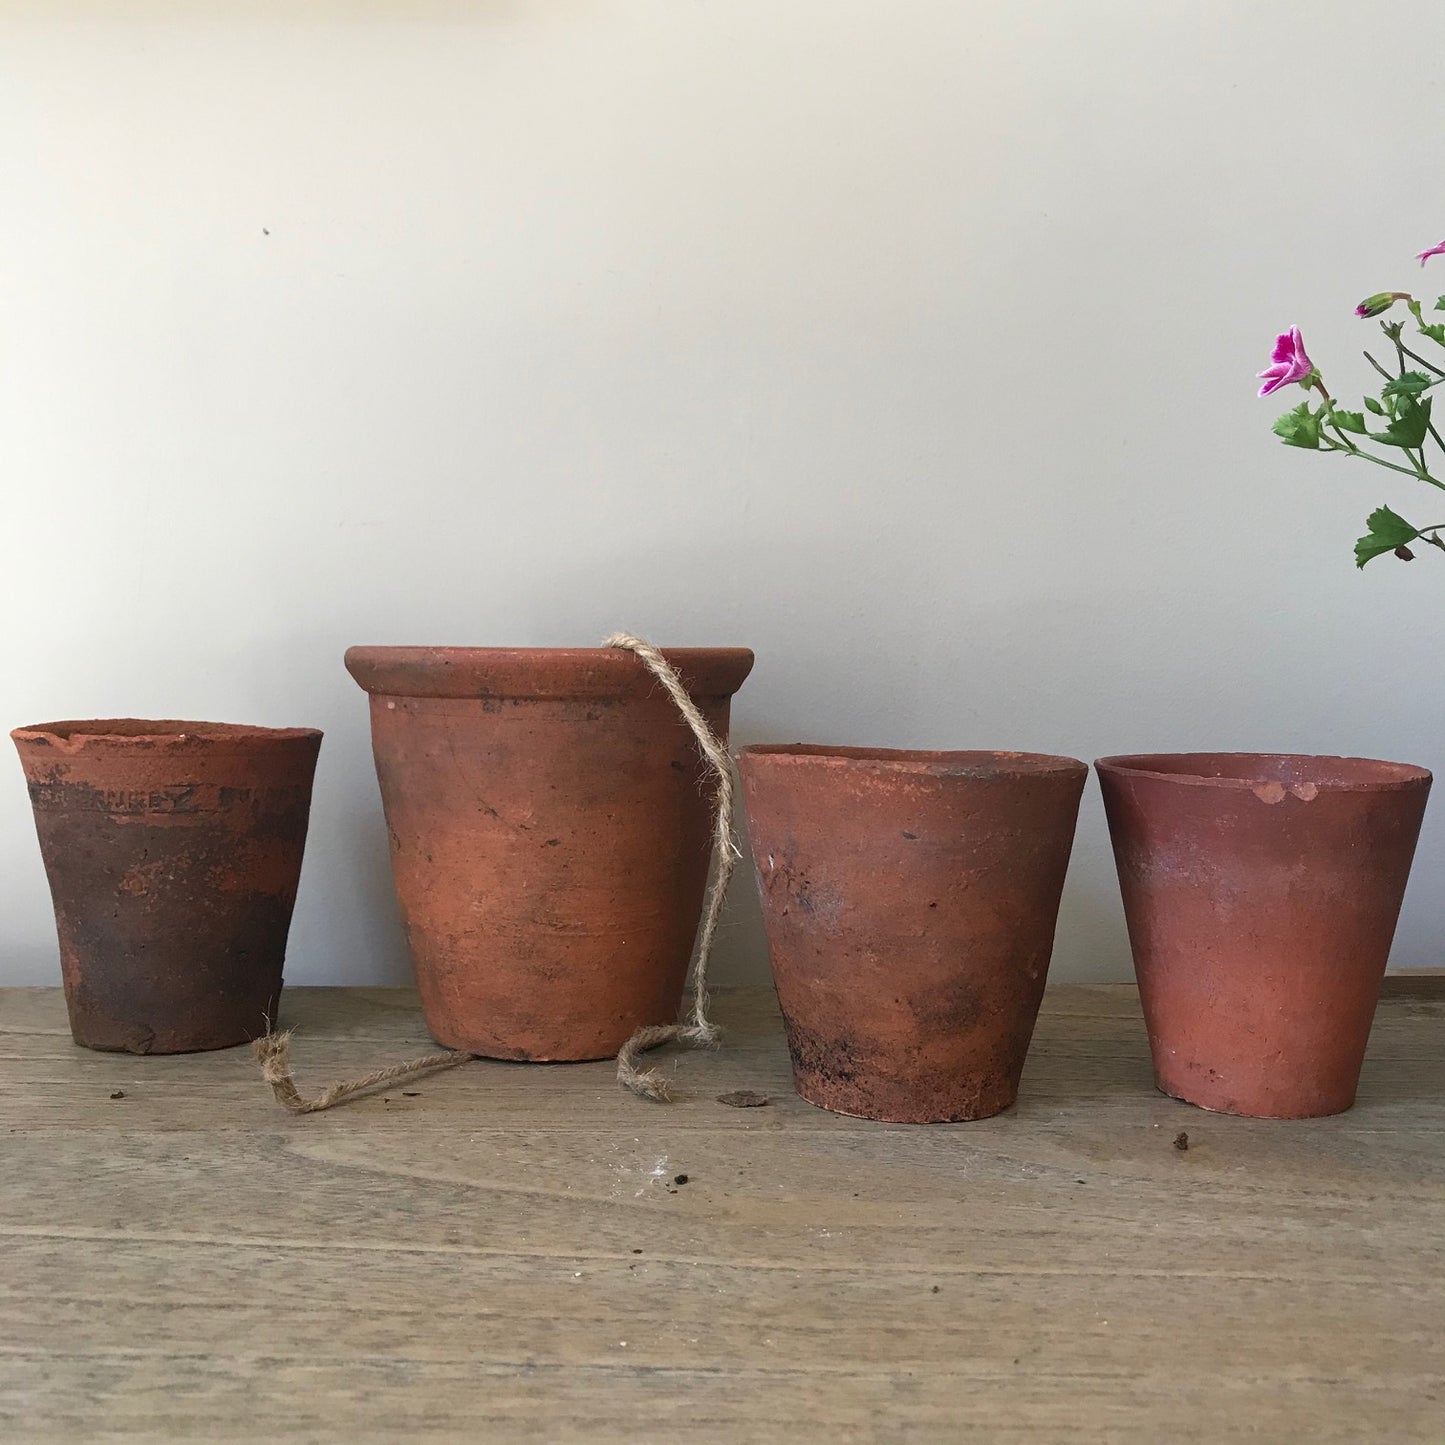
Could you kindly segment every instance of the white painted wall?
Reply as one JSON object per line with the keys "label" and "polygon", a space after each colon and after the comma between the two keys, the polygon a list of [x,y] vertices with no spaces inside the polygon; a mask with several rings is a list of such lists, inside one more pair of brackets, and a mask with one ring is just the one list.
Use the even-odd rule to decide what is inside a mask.
{"label": "white painted wall", "polygon": [[[340,667],[348,643],[590,644],[621,625],[668,643],[748,643],[760,661],[737,706],[736,738],[1100,752],[1195,747],[1360,752],[1445,767],[1445,558],[1353,570],[1350,544],[1373,505],[1429,510],[1405,479],[1281,449],[1253,381],[1276,330],[1295,322],[1339,391],[1362,387],[1360,296],[1420,280],[1410,253],[1445,236],[1440,78],[1445,6],[1402,0],[1366,14],[1342,0],[1009,0],[334,0],[0,1],[0,720],[135,713],[315,725],[327,730],[288,975],[296,982],[404,980],[361,694]],[[0,983],[58,981],[49,905],[18,765],[0,767]],[[1125,978],[1129,963],[1097,792],[1090,784],[1059,941],[1055,976]],[[1445,952],[1445,797],[1427,826],[1395,965],[1439,965]],[[753,904],[737,898],[723,976],[762,975]]]}

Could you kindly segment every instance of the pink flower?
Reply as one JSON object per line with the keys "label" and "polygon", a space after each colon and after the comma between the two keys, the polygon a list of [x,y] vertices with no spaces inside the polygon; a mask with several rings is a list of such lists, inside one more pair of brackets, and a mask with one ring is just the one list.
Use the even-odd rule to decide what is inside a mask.
{"label": "pink flower", "polygon": [[1418,259],[1423,267],[1428,259],[1433,256],[1445,254],[1445,240],[1440,243],[1418,254]]}
{"label": "pink flower", "polygon": [[1313,364],[1305,351],[1298,327],[1291,327],[1289,331],[1278,335],[1273,352],[1272,364],[1257,375],[1265,381],[1258,394],[1261,398],[1289,384],[1303,381],[1314,371]]}

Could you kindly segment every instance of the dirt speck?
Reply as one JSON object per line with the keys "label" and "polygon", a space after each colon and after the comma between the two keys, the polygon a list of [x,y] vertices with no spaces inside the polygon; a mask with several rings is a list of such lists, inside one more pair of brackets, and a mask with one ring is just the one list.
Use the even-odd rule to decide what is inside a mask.
{"label": "dirt speck", "polygon": [[689,1183],[690,1177],[687,1173],[681,1173],[674,1177],[674,1184],[681,1186]]}
{"label": "dirt speck", "polygon": [[420,1097],[420,1091],[403,1091],[403,1097],[412,1098]]}
{"label": "dirt speck", "polygon": [[111,1092],[109,1097],[113,1100],[118,1099],[122,1099],[126,1097],[125,1091],[117,1089]]}
{"label": "dirt speck", "polygon": [[769,1104],[769,1095],[750,1090],[738,1090],[716,1096],[716,1101],[724,1105],[735,1108],[745,1108],[760,1107]]}
{"label": "dirt speck", "polygon": [[1180,1131],[1175,1137],[1173,1141],[1173,1147],[1177,1150],[1182,1152],[1188,1150],[1190,1146],[1189,1137],[1187,1131]]}
{"label": "dirt speck", "polygon": [[931,1288],[931,1293],[936,1295],[940,1293],[940,1286],[935,1284]]}

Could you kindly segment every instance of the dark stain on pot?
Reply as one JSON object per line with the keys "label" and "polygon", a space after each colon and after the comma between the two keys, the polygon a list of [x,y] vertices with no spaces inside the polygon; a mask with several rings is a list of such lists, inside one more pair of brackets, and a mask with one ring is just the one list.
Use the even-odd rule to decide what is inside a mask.
{"label": "dark stain on pot", "polygon": [[823,1038],[799,1023],[784,1018],[785,1032],[795,1071],[801,1074],[811,1075],[824,1082],[850,1083],[857,1075],[859,1051],[846,1037]]}
{"label": "dark stain on pot", "polygon": [[925,1030],[963,1031],[973,1027],[984,1017],[987,1007],[984,995],[972,980],[961,974],[952,977],[938,986],[937,990],[925,999],[912,1001],[913,1014],[920,1027]]}

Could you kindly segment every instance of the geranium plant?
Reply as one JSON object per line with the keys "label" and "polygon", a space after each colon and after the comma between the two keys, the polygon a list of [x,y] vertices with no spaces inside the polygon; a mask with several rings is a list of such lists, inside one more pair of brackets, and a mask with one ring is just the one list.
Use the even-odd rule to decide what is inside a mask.
{"label": "geranium plant", "polygon": [[[1362,410],[1347,410],[1334,399],[1307,353],[1297,326],[1278,336],[1271,363],[1261,374],[1261,398],[1296,383],[1310,395],[1275,422],[1273,430],[1287,445],[1360,458],[1445,491],[1445,469],[1433,449],[1445,453],[1445,444],[1431,417],[1432,391],[1445,380],[1445,367],[1414,348],[1439,347],[1445,363],[1445,320],[1426,321],[1423,303],[1406,291],[1388,291],[1369,296],[1354,309],[1359,318],[1379,318],[1385,341],[1384,362],[1367,351],[1364,356],[1384,380],[1377,396],[1364,396]],[[1417,527],[1389,507],[1381,506],[1368,517],[1366,534],[1354,544],[1358,567],[1386,553],[1412,561],[1411,544],[1425,543],[1445,551],[1445,522]],[[1445,241],[1417,255],[1421,265],[1445,253]],[[1445,312],[1445,295],[1435,301],[1434,312]],[[1411,319],[1389,315],[1401,306]]]}

